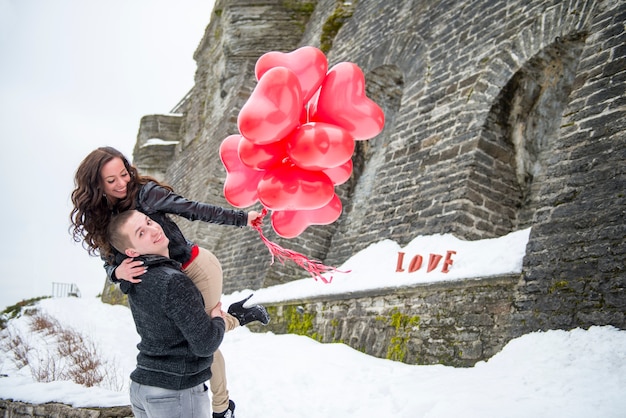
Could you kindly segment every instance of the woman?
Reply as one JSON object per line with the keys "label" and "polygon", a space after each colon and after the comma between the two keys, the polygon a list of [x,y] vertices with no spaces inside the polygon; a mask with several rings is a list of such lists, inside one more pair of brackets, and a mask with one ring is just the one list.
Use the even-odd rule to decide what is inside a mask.
{"label": "woman", "polygon": [[[241,227],[252,224],[261,215],[255,211],[231,210],[208,204],[189,200],[174,193],[172,188],[148,176],[141,176],[120,151],[110,147],[102,147],[92,151],[82,162],[75,173],[75,188],[71,196],[74,207],[70,216],[71,223],[70,230],[76,242],[82,242],[91,255],[99,254],[105,261],[105,270],[112,281],[121,281],[122,290],[141,281],[138,277],[146,271],[141,262],[128,258],[113,249],[107,239],[107,231],[112,215],[131,209],[139,210],[160,224],[170,241],[169,248],[170,258],[181,263],[183,272],[189,276],[201,292],[205,302],[207,313],[219,303],[222,291],[222,271],[220,263],[212,253],[188,241],[174,221],[169,218],[167,214],[175,214],[188,219]],[[213,410],[225,412],[213,416],[220,417],[234,409],[234,403],[229,400],[226,384],[224,360],[219,350],[215,354],[212,368],[213,376],[210,383],[213,394]],[[231,305],[225,319],[227,331],[258,319],[264,325],[270,321],[264,307],[256,305],[250,308],[242,308],[246,300]]]}

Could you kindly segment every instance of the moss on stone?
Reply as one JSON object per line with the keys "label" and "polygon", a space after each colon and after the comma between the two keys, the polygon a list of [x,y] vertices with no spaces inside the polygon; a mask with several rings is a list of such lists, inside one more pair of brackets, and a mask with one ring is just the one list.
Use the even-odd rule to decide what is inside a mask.
{"label": "moss on stone", "polygon": [[317,333],[312,333],[311,335],[307,335],[311,338],[319,342],[322,342],[323,338],[323,336],[321,334]]}
{"label": "moss on stone", "polygon": [[395,330],[411,328],[415,326],[419,325],[420,320],[419,316],[411,316],[405,315],[394,309],[391,319],[391,325],[397,329]]}
{"label": "moss on stone", "polygon": [[285,0],[281,3],[285,9],[288,9],[298,13],[310,16],[313,12],[316,6],[316,2],[305,2],[290,0]]}
{"label": "moss on stone", "polygon": [[296,306],[286,306],[283,310],[283,316],[287,326],[287,332],[291,334],[304,335],[312,338],[318,341],[322,341],[322,337],[319,333],[313,332],[313,322],[317,313],[299,312]]}
{"label": "moss on stone", "polygon": [[562,280],[552,284],[548,290],[549,293],[553,293],[556,291],[568,289],[569,285],[568,281],[564,280]]}
{"label": "moss on stone", "polygon": [[278,311],[277,306],[271,306],[265,305],[266,310],[271,318],[278,318]]}
{"label": "moss on stone", "polygon": [[386,358],[395,361],[404,361],[408,350],[408,344],[410,340],[412,329],[417,326],[419,326],[420,320],[420,316],[411,316],[403,314],[399,310],[394,308],[390,313],[390,317],[380,316],[375,317],[377,321],[383,321],[395,329],[395,333],[391,338],[387,349]]}
{"label": "moss on stone", "polygon": [[320,50],[326,54],[329,52],[333,45],[334,39],[341,28],[348,19],[351,18],[354,11],[354,4],[349,5],[342,1],[340,1],[333,12],[323,24],[320,39]]}
{"label": "moss on stone", "polygon": [[309,20],[309,19],[315,8],[317,2],[305,2],[290,0],[284,0],[282,3],[283,8],[292,12],[293,21],[299,26],[300,31],[304,32],[306,24]]}
{"label": "moss on stone", "polygon": [[217,47],[217,45],[221,38],[223,33],[223,29],[221,25],[216,25],[216,27],[213,33],[213,44],[215,45],[212,49],[218,48]]}
{"label": "moss on stone", "polygon": [[4,329],[8,320],[18,317],[22,312],[22,308],[29,306],[33,306],[37,302],[44,299],[50,298],[50,296],[43,296],[39,297],[33,298],[23,300],[13,305],[6,307],[0,314],[0,329]]}
{"label": "moss on stone", "polygon": [[128,306],[128,296],[122,292],[116,284],[107,281],[102,292],[101,301],[108,304],[115,305],[119,305]]}
{"label": "moss on stone", "polygon": [[331,329],[332,334],[331,338],[331,342],[336,343],[344,343],[343,339],[337,338],[337,333],[341,331],[339,329],[340,323],[339,319],[334,318],[330,320],[329,325],[331,326],[332,330]]}

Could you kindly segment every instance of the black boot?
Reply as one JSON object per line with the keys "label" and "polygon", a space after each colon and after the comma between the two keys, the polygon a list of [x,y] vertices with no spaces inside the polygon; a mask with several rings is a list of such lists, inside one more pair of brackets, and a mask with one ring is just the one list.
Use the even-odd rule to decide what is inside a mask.
{"label": "black boot", "polygon": [[269,324],[270,318],[266,310],[262,305],[256,305],[249,307],[243,307],[244,303],[252,297],[252,293],[250,296],[238,302],[231,304],[228,309],[228,313],[237,318],[239,322],[242,326],[255,321],[258,321],[265,325]]}
{"label": "black boot", "polygon": [[235,403],[231,400],[229,400],[229,406],[226,411],[219,413],[213,412],[213,418],[235,418],[234,412],[235,408]]}

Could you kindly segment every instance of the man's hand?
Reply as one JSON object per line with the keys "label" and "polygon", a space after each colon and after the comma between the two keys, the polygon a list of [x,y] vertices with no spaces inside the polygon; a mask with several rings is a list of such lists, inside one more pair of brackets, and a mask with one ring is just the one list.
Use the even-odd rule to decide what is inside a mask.
{"label": "man's hand", "polygon": [[222,310],[222,304],[221,302],[217,302],[219,303],[210,311],[210,315],[212,319],[213,318],[219,317],[223,318],[225,314]]}

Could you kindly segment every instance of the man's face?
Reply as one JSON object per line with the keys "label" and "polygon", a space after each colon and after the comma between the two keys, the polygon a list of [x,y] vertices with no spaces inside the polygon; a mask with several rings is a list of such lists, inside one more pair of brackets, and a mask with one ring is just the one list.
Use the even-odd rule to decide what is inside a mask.
{"label": "man's face", "polygon": [[132,247],[126,250],[127,255],[133,257],[140,255],[155,254],[169,257],[169,253],[168,248],[169,240],[164,233],[161,226],[146,215],[140,212],[135,212],[128,220],[123,227],[123,232],[128,235]]}

